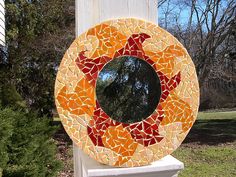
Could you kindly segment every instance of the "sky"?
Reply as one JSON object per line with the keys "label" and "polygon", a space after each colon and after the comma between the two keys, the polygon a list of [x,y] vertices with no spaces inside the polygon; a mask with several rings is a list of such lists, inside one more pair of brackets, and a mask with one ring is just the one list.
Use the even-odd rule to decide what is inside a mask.
{"label": "sky", "polygon": [[[179,22],[182,24],[184,24],[188,22],[189,12],[190,14],[190,8],[185,8],[179,4],[172,3],[172,1],[171,0],[168,8],[168,3],[164,3],[158,10],[158,23],[161,25],[164,20],[166,11],[167,13],[168,11],[168,21],[172,21],[170,20],[174,18],[170,18],[174,16],[179,16]],[[172,23],[175,23],[174,19],[171,23],[167,25],[172,25]]]}
{"label": "sky", "polygon": [[[182,26],[184,28],[188,22],[188,21],[190,14],[190,6],[186,6],[182,4],[176,2],[179,2],[175,0],[167,0],[158,10],[158,22],[162,27],[166,27],[166,26],[163,26],[163,22],[165,17],[165,13],[169,11],[167,19],[170,21],[168,24],[166,24],[168,29],[168,27],[170,27],[176,23],[176,21],[170,19],[174,19],[171,17],[178,16],[179,16],[178,21]],[[228,5],[229,2],[231,2],[227,0],[223,0],[220,2],[220,6],[218,15],[218,19],[220,18],[221,14]],[[206,2],[203,0],[198,0],[197,3],[197,7],[200,15],[201,17],[201,10],[203,10],[204,11],[206,7]],[[195,15],[194,13],[193,19],[193,23],[197,21],[196,13]],[[208,13],[208,17],[209,23],[211,20],[211,13]],[[205,25],[205,27],[203,26],[204,30],[206,27]],[[169,1],[169,5],[168,7],[168,3]]]}

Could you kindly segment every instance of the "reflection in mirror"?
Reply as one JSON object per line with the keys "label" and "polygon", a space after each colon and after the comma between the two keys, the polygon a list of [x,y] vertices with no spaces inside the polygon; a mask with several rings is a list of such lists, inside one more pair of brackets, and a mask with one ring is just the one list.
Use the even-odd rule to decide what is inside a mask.
{"label": "reflection in mirror", "polygon": [[141,59],[135,57],[127,56],[116,58],[110,62],[106,64],[99,74],[96,85],[96,93],[97,99],[100,105],[104,112],[108,115],[114,120],[124,123],[131,123],[138,122],[143,120],[153,113],[157,106],[161,95],[161,90],[160,81],[154,69],[145,61]]}

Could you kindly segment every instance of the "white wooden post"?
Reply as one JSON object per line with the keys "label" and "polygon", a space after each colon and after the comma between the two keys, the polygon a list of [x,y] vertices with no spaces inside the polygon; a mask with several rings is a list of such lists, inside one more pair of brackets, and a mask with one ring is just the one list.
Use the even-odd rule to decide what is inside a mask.
{"label": "white wooden post", "polygon": [[122,17],[135,17],[147,20],[156,23],[158,22],[157,17],[157,0],[76,0],[76,34],[77,36],[88,29],[97,24],[105,20]]}
{"label": "white wooden post", "polygon": [[[157,24],[158,22],[157,15],[157,0],[76,0],[76,36],[78,36],[93,26],[103,21],[114,18],[130,17],[134,17],[139,18],[153,22]],[[95,161],[91,159],[86,155],[74,144],[73,146],[74,164],[74,176],[76,177],[107,176],[131,176],[146,176],[150,177],[152,176],[171,177],[177,176],[177,172],[181,169],[183,169],[183,163],[179,161],[171,156],[167,156],[160,161],[156,162],[149,166],[144,167],[124,168],[116,168],[102,165]]]}

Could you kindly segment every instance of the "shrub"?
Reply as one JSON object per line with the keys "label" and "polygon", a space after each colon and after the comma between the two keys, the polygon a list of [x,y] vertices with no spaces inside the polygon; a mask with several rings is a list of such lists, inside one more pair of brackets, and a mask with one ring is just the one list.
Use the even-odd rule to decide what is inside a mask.
{"label": "shrub", "polygon": [[16,116],[16,113],[9,109],[5,109],[0,111],[0,138],[1,136],[0,141],[0,177],[3,169],[6,167],[7,163],[9,160],[9,158],[7,150],[7,145],[10,144],[10,137],[12,136],[13,130],[13,120]]}
{"label": "shrub", "polygon": [[61,163],[56,158],[56,146],[51,137],[52,137],[55,132],[56,128],[49,125],[49,120],[45,118],[38,118],[36,114],[32,113],[26,113],[22,111],[17,111],[7,108],[3,109],[0,109],[0,119],[5,121],[0,123],[0,135],[4,134],[4,139],[1,138],[1,142],[0,151],[3,158],[0,157],[0,166],[3,170],[3,177],[47,177],[56,176],[57,172],[61,167]]}
{"label": "shrub", "polygon": [[26,108],[26,106],[25,102],[21,96],[17,91],[14,85],[12,84],[7,84],[5,83],[0,85],[0,104],[2,107],[11,106],[13,108],[22,108],[20,109]]}

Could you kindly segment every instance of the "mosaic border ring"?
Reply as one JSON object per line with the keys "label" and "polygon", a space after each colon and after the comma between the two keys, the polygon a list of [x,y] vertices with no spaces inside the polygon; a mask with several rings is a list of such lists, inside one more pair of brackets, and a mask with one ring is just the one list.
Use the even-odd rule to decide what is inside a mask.
{"label": "mosaic border ring", "polygon": [[[147,165],[173,152],[181,143],[187,135],[197,116],[199,101],[199,87],[196,73],[194,65],[186,50],[176,38],[163,29],[152,23],[138,19],[130,18],[125,19],[117,19],[104,22],[93,27],[81,35],[74,41],[66,52],[59,67],[56,80],[55,89],[56,106],[63,125],[66,131],[75,144],[87,154],[91,157],[102,163],[114,166],[129,167]],[[96,98],[95,88],[98,75],[105,64],[114,59],[122,56],[133,56],[144,60],[152,66],[159,78],[161,83],[161,95],[159,103],[153,113],[142,121],[129,124],[127,123],[117,122],[109,117],[101,108]]]}

